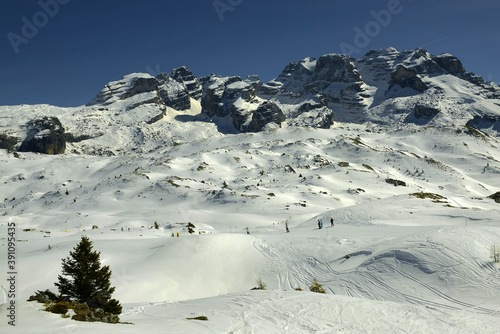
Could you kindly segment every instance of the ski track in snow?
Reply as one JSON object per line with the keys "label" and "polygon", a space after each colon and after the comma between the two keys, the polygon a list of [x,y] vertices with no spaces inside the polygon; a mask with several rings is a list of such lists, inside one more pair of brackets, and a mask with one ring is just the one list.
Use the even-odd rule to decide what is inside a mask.
{"label": "ski track in snow", "polygon": [[[267,270],[273,272],[277,277],[279,289],[292,290],[297,287],[307,288],[306,284],[314,278],[326,284],[329,293],[379,300],[386,300],[390,295],[395,300],[403,300],[413,304],[423,305],[458,310],[466,310],[494,316],[500,316],[499,311],[462,301],[447,294],[415,277],[404,269],[408,268],[411,272],[419,263],[404,260],[404,252],[398,250],[396,255],[403,260],[393,260],[388,264],[380,259],[368,268],[352,269],[346,272],[335,270],[335,264],[339,263],[341,259],[326,258],[327,251],[314,249],[313,244],[298,246],[291,240],[272,238],[262,238],[253,243],[255,247],[268,259]],[[498,287],[490,282],[484,282],[484,272],[470,270],[471,266],[466,266],[466,281],[488,289],[497,289]],[[398,281],[402,285],[417,285],[418,295],[412,295],[404,290],[395,288],[385,282],[383,276],[387,273],[398,274],[390,280]],[[358,252],[350,255],[362,254],[371,254],[371,252]],[[496,268],[491,268],[492,272],[498,275]]]}
{"label": "ski track in snow", "polygon": [[[337,127],[330,130],[284,129],[274,132],[220,137],[163,149],[159,153],[141,157],[129,156],[105,157],[68,155],[53,157],[23,153],[19,159],[0,151],[2,194],[0,232],[5,233],[8,220],[17,222],[22,280],[19,285],[20,333],[115,333],[116,327],[103,324],[83,324],[39,311],[39,304],[22,302],[37,290],[52,289],[61,263],[82,234],[89,235],[113,271],[112,280],[124,308],[122,319],[135,325],[120,325],[120,333],[155,332],[167,328],[172,333],[496,333],[500,327],[500,269],[490,260],[489,246],[500,243],[497,202],[486,198],[500,186],[496,171],[500,157],[496,141],[478,139],[465,134],[433,129],[404,130],[391,134],[368,132],[361,125],[351,129]],[[314,278],[328,291],[325,296],[307,291]],[[440,194],[441,203],[408,195],[422,192]],[[260,277],[268,286],[268,291],[249,291]],[[396,187],[384,181],[388,177],[407,182],[407,187]],[[194,236],[186,232],[187,221],[197,226]],[[7,300],[6,285],[2,282],[1,304]],[[209,322],[185,320],[205,314]],[[316,228],[319,217],[326,223],[323,229]],[[335,226],[329,227],[329,217],[335,217]],[[5,307],[1,307],[0,319],[5,319]],[[0,320],[0,331],[8,327]],[[348,162],[350,166],[340,167],[339,162]],[[291,233],[284,231],[287,222]],[[153,229],[155,221],[162,227]]]}

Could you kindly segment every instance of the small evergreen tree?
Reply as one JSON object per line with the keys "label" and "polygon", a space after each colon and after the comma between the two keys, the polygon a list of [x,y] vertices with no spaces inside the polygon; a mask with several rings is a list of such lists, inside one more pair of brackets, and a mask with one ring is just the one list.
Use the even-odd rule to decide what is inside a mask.
{"label": "small evergreen tree", "polygon": [[75,300],[80,303],[87,303],[88,306],[94,308],[101,308],[106,312],[114,314],[120,314],[122,309],[120,303],[115,299],[111,299],[111,295],[116,288],[110,286],[111,271],[108,266],[101,267],[100,258],[100,252],[92,251],[92,243],[87,236],[82,236],[80,243],[73,250],[68,258],[62,260],[62,275],[58,275],[58,282],[54,284],[57,286],[62,297],[66,300]]}

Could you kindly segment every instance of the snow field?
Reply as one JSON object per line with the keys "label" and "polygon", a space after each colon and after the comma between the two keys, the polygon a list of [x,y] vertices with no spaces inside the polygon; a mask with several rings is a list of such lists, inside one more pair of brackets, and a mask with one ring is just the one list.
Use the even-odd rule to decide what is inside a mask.
{"label": "snow field", "polygon": [[[451,129],[408,129],[389,134],[346,125],[328,131],[290,128],[265,133],[224,136],[162,149],[150,155],[105,157],[72,154],[54,157],[22,153],[19,158],[0,150],[0,216],[0,234],[4,236],[9,220],[17,224],[19,267],[19,333],[62,333],[111,332],[122,332],[227,333],[496,333],[500,320],[500,270],[490,257],[490,246],[500,243],[497,203],[487,197],[500,187],[498,175],[500,157],[497,141],[480,139]],[[121,320],[135,325],[116,325],[79,323],[40,311],[41,305],[23,302],[37,290],[53,289],[62,261],[83,235],[88,235],[113,273],[114,296],[125,306]],[[314,278],[328,290],[325,296],[306,291]],[[260,277],[267,285],[268,291],[251,291]],[[421,192],[441,195],[441,200],[408,195]],[[396,187],[384,181],[389,178],[403,181],[408,185]],[[208,316],[209,322],[185,319],[201,315]],[[193,236],[186,231],[188,221],[196,226]],[[3,281],[0,305],[7,300]],[[319,231],[316,220],[324,220],[324,228]],[[5,306],[1,307],[0,318],[5,318]],[[10,330],[5,322],[0,322],[0,328]],[[334,217],[335,226],[330,227],[329,218]],[[287,222],[291,232],[284,232]]]}

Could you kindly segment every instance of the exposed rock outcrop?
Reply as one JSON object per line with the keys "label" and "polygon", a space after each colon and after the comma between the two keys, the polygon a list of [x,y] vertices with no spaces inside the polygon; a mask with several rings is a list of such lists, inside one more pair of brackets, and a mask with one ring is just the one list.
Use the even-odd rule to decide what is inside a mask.
{"label": "exposed rock outcrop", "polygon": [[289,124],[293,126],[306,126],[310,127],[328,129],[333,125],[334,121],[334,111],[324,105],[323,107],[311,109],[306,109],[293,119]]}
{"label": "exposed rock outcrop", "polygon": [[312,81],[317,89],[323,89],[329,86],[329,84],[337,82],[352,83],[361,81],[361,77],[354,64],[355,59],[345,55],[329,54],[320,57],[316,62],[312,77]]}
{"label": "exposed rock outcrop", "polygon": [[123,100],[138,94],[149,92],[152,92],[158,90],[158,84],[159,84],[156,78],[150,77],[152,78],[146,78],[140,77],[142,78],[138,78],[133,82],[133,86],[129,89],[122,95],[120,97],[121,100]]}
{"label": "exposed rock outcrop", "polygon": [[450,74],[455,75],[462,75],[466,73],[466,71],[461,62],[458,58],[452,55],[448,54],[443,54],[436,56],[433,58],[435,62],[439,65]]}
{"label": "exposed rock outcrop", "polygon": [[9,151],[14,150],[15,147],[19,140],[17,137],[11,136],[10,136],[7,134],[2,133],[1,135],[0,133],[0,149],[5,149]]}
{"label": "exposed rock outcrop", "polygon": [[391,77],[395,83],[404,88],[408,87],[413,89],[418,92],[422,92],[428,88],[423,82],[417,71],[413,69],[409,69],[402,65],[399,65],[395,72],[391,73]]}
{"label": "exposed rock outcrop", "polygon": [[[247,97],[249,96],[247,92],[252,87],[248,84],[244,83],[240,77],[236,76],[223,78],[218,76],[212,75],[208,79],[204,86],[204,93],[201,100],[201,104],[204,113],[211,117],[215,116],[224,117],[230,114],[231,105],[240,97]],[[231,84],[236,83],[235,86]]]}
{"label": "exposed rock outcrop", "polygon": [[65,130],[58,118],[54,117],[45,117],[33,120],[26,124],[27,130],[27,137],[22,143],[19,151],[24,152],[31,152],[49,154],[51,155],[56,154],[61,154],[65,152],[66,147]]}
{"label": "exposed rock outcrop", "polygon": [[500,115],[495,115],[487,114],[485,115],[477,115],[466,123],[466,126],[472,127],[476,129],[491,129],[495,131],[500,132]]}
{"label": "exposed rock outcrop", "polygon": [[173,70],[171,74],[171,77],[178,82],[184,84],[187,90],[189,96],[196,100],[200,100],[202,96],[203,92],[202,86],[200,82],[192,73],[187,67],[184,66]]}
{"label": "exposed rock outcrop", "polygon": [[282,122],[286,120],[285,116],[280,108],[274,102],[270,101],[264,101],[254,112],[252,116],[252,120],[248,129],[248,131],[258,132],[262,130],[264,126],[270,123],[274,123],[280,126]]}
{"label": "exposed rock outcrop", "polygon": [[223,78],[216,76],[211,76],[204,86],[204,93],[201,100],[202,112],[210,117],[222,117],[231,116],[235,128],[240,131],[254,131],[252,127],[248,125],[253,112],[259,107],[260,100],[256,99],[256,95],[254,87],[237,76]]}
{"label": "exposed rock outcrop", "polygon": [[433,57],[434,61],[439,65],[447,72],[452,75],[456,76],[477,85],[484,85],[484,79],[476,74],[470,72],[466,72],[466,71],[461,62],[458,58],[452,55],[446,53]]}
{"label": "exposed rock outcrop", "polygon": [[500,203],[500,192],[496,192],[496,193],[489,196],[487,197],[493,199],[494,199],[496,203]]}
{"label": "exposed rock outcrop", "polygon": [[338,83],[352,83],[361,81],[361,77],[354,64],[354,59],[345,55],[329,54],[320,57],[319,59],[311,58],[306,58],[297,63],[293,62],[287,65],[275,81],[283,83],[282,90],[289,91],[295,93],[303,93],[320,92],[326,89],[333,84]]}
{"label": "exposed rock outcrop", "polygon": [[415,105],[414,112],[414,116],[418,119],[425,119],[430,120],[438,115],[440,111],[439,109],[423,105]]}
{"label": "exposed rock outcrop", "polygon": [[181,111],[185,110],[190,109],[191,105],[190,97],[187,89],[184,84],[180,83],[164,74],[157,76],[159,87],[158,94],[164,104],[168,107]]}
{"label": "exposed rock outcrop", "polygon": [[174,109],[181,111],[189,109],[191,106],[190,96],[198,100],[201,95],[201,86],[199,82],[185,66],[172,72],[174,77],[170,77],[165,72],[155,77],[153,77],[148,74],[131,74],[123,77],[122,80],[110,82],[102,89],[94,99],[87,104],[88,106],[97,105],[102,105],[106,106],[119,101],[123,101],[130,99],[131,103],[127,104],[127,109],[133,109],[139,106],[147,104],[161,104]]}

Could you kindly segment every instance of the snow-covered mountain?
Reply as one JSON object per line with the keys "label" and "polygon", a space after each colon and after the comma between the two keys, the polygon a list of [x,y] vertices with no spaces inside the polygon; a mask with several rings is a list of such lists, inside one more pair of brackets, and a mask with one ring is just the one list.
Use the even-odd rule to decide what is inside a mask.
{"label": "snow-covered mountain", "polygon": [[[457,58],[449,55],[433,56],[422,50],[399,52],[391,48],[371,52],[357,60],[341,55],[329,55],[289,64],[277,78],[264,84],[256,77],[194,77],[187,68],[176,69],[169,75],[132,74],[105,86],[86,107],[60,108],[47,105],[0,107],[1,142],[0,157],[0,247],[5,249],[8,224],[16,223],[18,277],[16,289],[18,317],[17,330],[21,333],[116,333],[137,333],[161,331],[195,333],[497,333],[500,325],[500,266],[491,259],[491,247],[500,244],[500,142],[498,138],[499,87],[465,71]],[[41,311],[42,305],[24,301],[37,290],[53,289],[62,261],[83,235],[87,235],[113,272],[111,279],[124,310],[120,320],[134,324],[81,323]],[[7,319],[8,284],[0,281],[0,319]],[[326,296],[307,291],[314,278],[326,288]],[[251,291],[259,279],[267,284],[267,291]],[[12,329],[5,321],[0,321],[1,332]],[[199,316],[208,316],[207,322],[186,319]],[[7,261],[1,256],[0,268],[5,273]],[[195,234],[188,233],[187,223],[195,225]],[[318,230],[318,219],[322,219],[325,227]]]}
{"label": "snow-covered mountain", "polygon": [[132,152],[147,152],[162,146],[238,132],[256,132],[274,127],[303,126],[329,129],[335,122],[368,123],[391,128],[408,125],[451,126],[470,126],[497,136],[500,129],[500,87],[466,71],[458,58],[448,54],[434,56],[422,49],[400,52],[391,47],[370,52],[357,60],[344,55],[330,54],[317,58],[308,58],[288,64],[277,78],[267,83],[260,82],[258,76],[240,77],[223,77],[215,75],[197,78],[185,67],[174,69],[170,75],[164,73],[155,77],[142,73],[128,74],[120,80],[108,83],[88,105],[72,108],[61,108],[45,105],[0,107],[0,147],[15,150],[54,154],[66,152],[96,154],[124,154]]}

